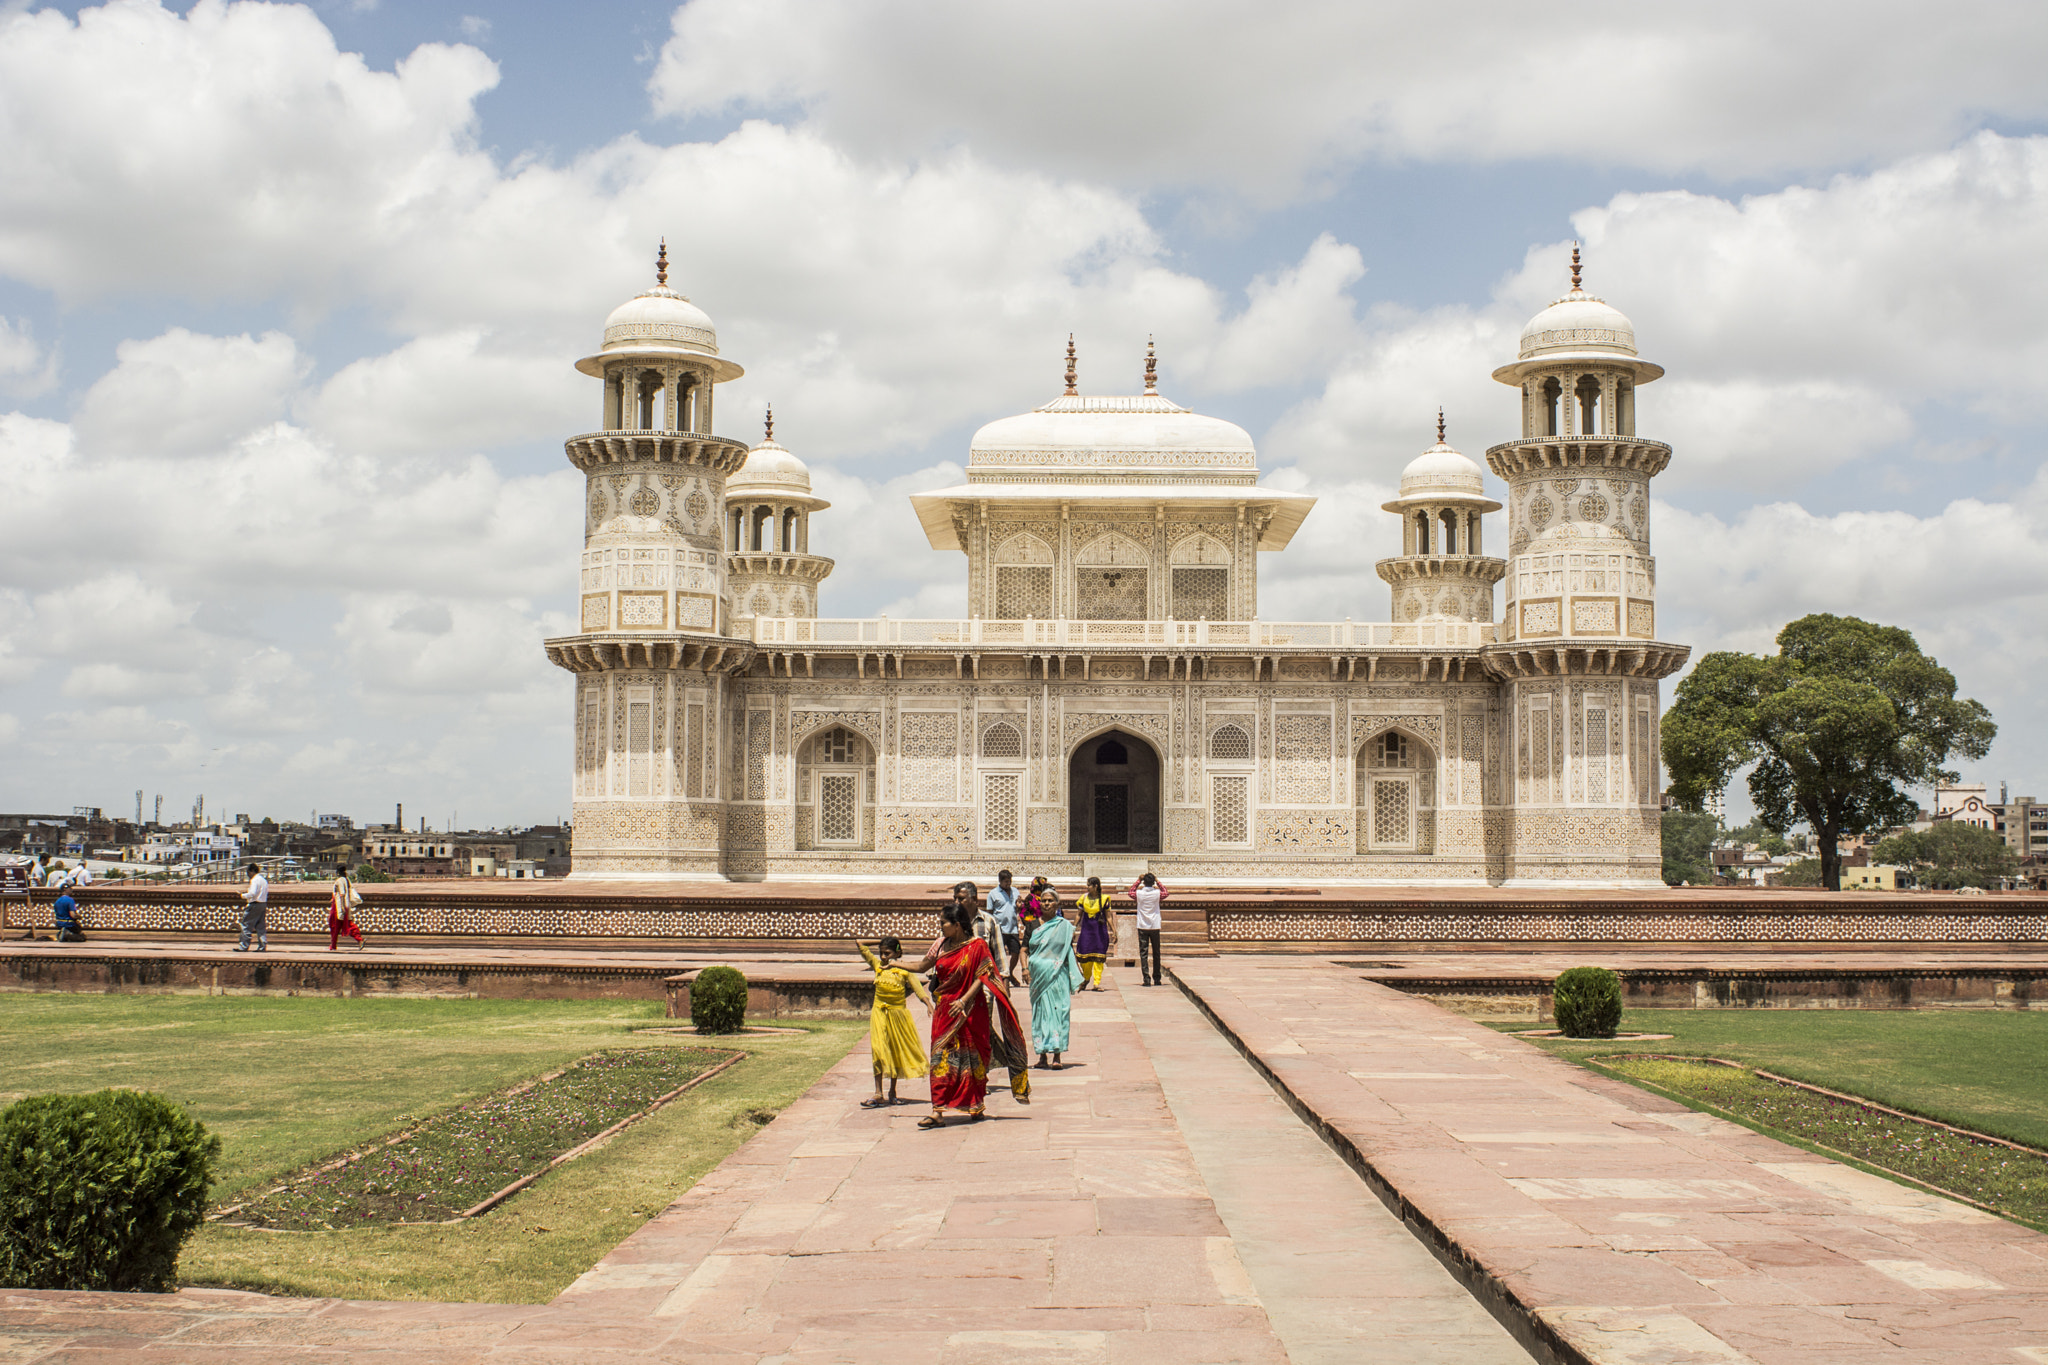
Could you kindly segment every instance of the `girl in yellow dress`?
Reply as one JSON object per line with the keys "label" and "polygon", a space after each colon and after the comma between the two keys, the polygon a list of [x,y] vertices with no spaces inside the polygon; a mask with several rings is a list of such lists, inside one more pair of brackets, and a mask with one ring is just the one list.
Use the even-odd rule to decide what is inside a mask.
{"label": "girl in yellow dress", "polygon": [[[931,1001],[918,975],[897,963],[902,955],[900,941],[893,937],[879,939],[876,952],[857,940],[856,947],[875,974],[870,1033],[876,1095],[862,1107],[880,1107],[897,1103],[897,1079],[924,1077],[929,1070],[917,1028],[907,1007],[907,996],[913,992],[930,1008]],[[884,1098],[884,1077],[888,1083]]]}

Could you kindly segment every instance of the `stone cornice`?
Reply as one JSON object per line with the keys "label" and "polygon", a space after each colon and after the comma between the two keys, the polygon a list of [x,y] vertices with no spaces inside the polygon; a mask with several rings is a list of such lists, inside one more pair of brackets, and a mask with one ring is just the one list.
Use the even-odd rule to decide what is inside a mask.
{"label": "stone cornice", "polygon": [[584,434],[565,441],[565,451],[572,465],[586,473],[602,467],[643,462],[695,466],[730,476],[744,466],[749,450],[745,443],[702,433],[653,430],[622,430]]}
{"label": "stone cornice", "polygon": [[1618,469],[1654,476],[1667,466],[1672,454],[1669,444],[1627,436],[1607,435],[1581,436],[1559,435],[1527,438],[1490,447],[1486,453],[1488,465],[1497,475],[1512,482],[1517,478],[1563,471]]}

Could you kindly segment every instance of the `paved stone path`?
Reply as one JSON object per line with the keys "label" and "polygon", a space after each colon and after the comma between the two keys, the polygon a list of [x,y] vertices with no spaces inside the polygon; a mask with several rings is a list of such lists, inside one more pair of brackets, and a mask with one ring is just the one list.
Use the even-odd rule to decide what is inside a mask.
{"label": "paved stone path", "polygon": [[1460,1365],[1527,1365],[1530,1357],[1316,1134],[1302,1124],[1273,1090],[1178,990],[1129,987],[1125,996],[1179,1128],[1293,1365],[1356,1365],[1367,1342],[1374,1362],[1456,1362]]}
{"label": "paved stone path", "polygon": [[1974,1209],[1831,1162],[1573,1066],[1325,961],[1175,962],[1173,973],[1316,1118],[1405,1200],[1413,1223],[1470,1259],[1479,1288],[1506,1294],[1571,1349],[1600,1362],[1885,1362],[1889,1365],[1965,1365],[2048,1361],[2048,1237]]}

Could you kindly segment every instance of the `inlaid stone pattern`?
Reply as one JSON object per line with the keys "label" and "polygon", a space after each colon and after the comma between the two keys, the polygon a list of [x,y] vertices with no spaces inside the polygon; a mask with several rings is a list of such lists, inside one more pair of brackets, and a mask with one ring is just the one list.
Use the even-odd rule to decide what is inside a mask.
{"label": "inlaid stone pattern", "polygon": [[2048,916],[2037,912],[1799,911],[1692,912],[1634,908],[1600,911],[1443,909],[1323,911],[1212,909],[1208,917],[1211,940],[1254,941],[1657,942],[1990,942],[2037,939],[2048,927]]}

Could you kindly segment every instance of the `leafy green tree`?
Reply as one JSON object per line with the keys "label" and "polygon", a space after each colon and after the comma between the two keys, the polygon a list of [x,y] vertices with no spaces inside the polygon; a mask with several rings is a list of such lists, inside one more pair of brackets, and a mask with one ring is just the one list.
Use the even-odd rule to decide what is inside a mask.
{"label": "leafy green tree", "polygon": [[1712,885],[1711,849],[1720,827],[1714,815],[1702,812],[1666,811],[1662,817],[1663,879],[1667,885]]}
{"label": "leafy green tree", "polygon": [[1941,820],[1925,831],[1909,831],[1882,839],[1872,849],[1872,861],[1907,869],[1915,884],[1938,889],[1994,886],[2004,879],[2018,875],[2018,857],[1998,834],[1972,825]]}
{"label": "leafy green tree", "polygon": [[1779,634],[1777,655],[1760,657],[1726,650],[1705,655],[1680,685],[1663,723],[1663,756],[1672,778],[1671,795],[1685,809],[1698,810],[1745,765],[1754,763],[1747,785],[1761,822],[1777,830],[1805,821],[1817,838],[1822,886],[1840,890],[1840,838],[1911,821],[1919,808],[1907,789],[1957,781],[1944,765],[1953,757],[1982,758],[1997,730],[1987,709],[1974,700],[1956,698],[1954,676],[1921,651],[1910,632],[1853,618],[1816,613],[1788,624]]}
{"label": "leafy green tree", "polygon": [[1788,887],[1819,887],[1821,883],[1821,865],[1819,859],[1809,857],[1800,859],[1788,865],[1777,877],[1777,885]]}
{"label": "leafy green tree", "polygon": [[1727,832],[1729,838],[1743,845],[1756,844],[1761,851],[1774,857],[1790,851],[1790,845],[1784,836],[1757,820],[1753,820],[1747,825]]}

